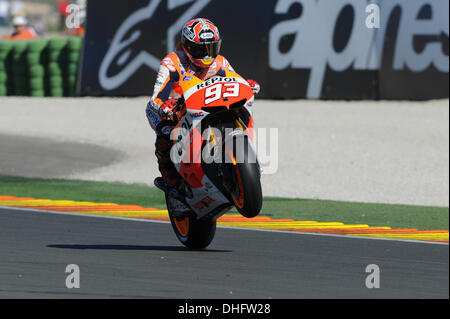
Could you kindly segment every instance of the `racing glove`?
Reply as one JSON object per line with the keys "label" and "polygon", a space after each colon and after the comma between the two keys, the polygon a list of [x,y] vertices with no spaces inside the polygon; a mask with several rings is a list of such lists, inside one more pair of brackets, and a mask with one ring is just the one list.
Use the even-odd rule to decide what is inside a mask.
{"label": "racing glove", "polygon": [[259,93],[260,89],[260,87],[259,83],[251,79],[248,79],[247,81],[250,86],[252,90],[255,95]]}
{"label": "racing glove", "polygon": [[170,118],[173,116],[173,109],[175,108],[176,100],[172,99],[168,99],[168,100],[164,102],[164,104],[160,107],[159,112],[161,117]]}

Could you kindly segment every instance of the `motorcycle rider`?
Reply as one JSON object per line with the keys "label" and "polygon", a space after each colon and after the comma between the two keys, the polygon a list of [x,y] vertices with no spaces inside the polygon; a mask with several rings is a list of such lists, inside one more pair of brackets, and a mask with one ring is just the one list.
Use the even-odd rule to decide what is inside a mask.
{"label": "motorcycle rider", "polygon": [[[194,75],[202,80],[215,76],[225,76],[225,69],[235,72],[227,59],[219,54],[222,40],[217,26],[208,19],[197,18],[190,21],[183,26],[181,33],[181,41],[177,46],[176,51],[169,54],[161,61],[159,72],[157,76],[153,94],[146,108],[146,114],[150,125],[156,132],[155,152],[158,162],[159,169],[166,186],[171,189],[177,189],[182,179],[170,158],[171,143],[170,133],[176,124],[170,120],[177,100],[181,97],[182,93],[179,83],[187,73]],[[247,80],[255,95],[259,93],[260,87],[255,80]]]}

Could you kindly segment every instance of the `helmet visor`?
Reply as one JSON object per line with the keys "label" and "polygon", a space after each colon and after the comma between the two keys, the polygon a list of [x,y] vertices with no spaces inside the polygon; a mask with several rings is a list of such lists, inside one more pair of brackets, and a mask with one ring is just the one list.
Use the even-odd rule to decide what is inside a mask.
{"label": "helmet visor", "polygon": [[197,43],[189,42],[185,47],[189,54],[195,59],[202,59],[206,57],[209,57],[216,58],[220,51],[221,44],[221,40],[218,41],[210,43]]}

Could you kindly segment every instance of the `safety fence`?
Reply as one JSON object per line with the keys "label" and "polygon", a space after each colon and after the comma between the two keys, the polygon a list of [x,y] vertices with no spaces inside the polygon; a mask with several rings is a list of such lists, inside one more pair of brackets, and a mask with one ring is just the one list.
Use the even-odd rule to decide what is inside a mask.
{"label": "safety fence", "polygon": [[10,41],[0,40],[0,96],[13,96],[56,97],[77,96],[77,91],[78,69],[83,38],[81,37],[62,37],[48,40],[41,39],[26,41]]}

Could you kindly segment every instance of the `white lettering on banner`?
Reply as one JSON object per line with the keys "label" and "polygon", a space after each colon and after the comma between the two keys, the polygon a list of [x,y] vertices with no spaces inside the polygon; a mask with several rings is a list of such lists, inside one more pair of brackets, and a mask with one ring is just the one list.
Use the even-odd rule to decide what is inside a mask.
{"label": "white lettering on banner", "polygon": [[191,2],[196,1],[194,0],[168,0],[167,3],[168,9],[171,10],[176,9],[176,8]]}
{"label": "white lettering on banner", "polygon": [[[413,45],[414,36],[437,36],[444,32],[448,37],[449,33],[449,1],[425,1],[421,1],[408,1],[407,5],[402,5],[402,15],[399,28],[399,35],[396,45],[393,68],[397,70],[404,69],[406,65],[411,71],[420,72],[426,69],[432,64],[441,72],[449,72],[449,57],[443,54],[441,42],[428,43],[422,53],[415,52]],[[423,6],[428,3],[432,10],[432,18],[429,20],[421,19],[417,19],[417,16]]]}
{"label": "white lettering on banner", "polygon": [[[449,34],[449,23],[448,18],[449,0],[288,0],[277,0],[274,11],[275,15],[286,15],[295,4],[303,6],[301,16],[277,23],[269,30],[269,67],[279,71],[289,68],[310,70],[307,92],[307,98],[319,98],[321,93],[327,67],[337,72],[348,70],[378,70],[381,66],[384,41],[390,16],[397,7],[401,9],[400,23],[397,33],[392,69],[397,70],[409,69],[414,72],[422,72],[432,65],[441,72],[449,72],[449,58],[443,51],[441,39]],[[144,65],[158,72],[160,62],[160,58],[154,56],[145,50],[133,54],[133,44],[143,36],[143,31],[134,28],[143,21],[152,19],[157,9],[164,3],[160,0],[149,0],[147,6],[132,13],[119,27],[100,66],[98,77],[101,87],[106,90],[114,90],[121,86]],[[167,0],[167,10],[171,11],[189,4],[182,14],[167,30],[166,40],[168,53],[174,51],[178,34],[185,22],[194,17],[206,7],[213,0]],[[353,25],[348,28],[348,40],[343,48],[336,49],[333,44],[336,30],[336,24],[340,22],[344,9],[354,15]],[[380,9],[380,21],[374,20],[375,27],[381,21],[380,28],[367,28],[366,23],[368,18],[366,9],[376,7]],[[288,35],[294,35],[295,39],[289,52],[281,52],[279,46],[281,39]],[[414,48],[414,40],[418,37],[430,39],[419,53]],[[417,17],[426,5],[431,13],[431,17]],[[121,68],[117,74],[109,75],[108,72],[114,64]]]}
{"label": "white lettering on banner", "polygon": [[[351,67],[355,70],[376,70],[380,68],[386,29],[384,25],[380,30],[365,28],[367,1],[335,0],[331,1],[315,0],[278,0],[275,9],[275,15],[287,14],[294,4],[300,4],[303,10],[299,17],[289,20],[280,22],[271,29],[269,35],[269,66],[275,70],[283,70],[289,67],[296,69],[311,69],[307,92],[307,98],[320,98],[322,87],[327,66],[335,71],[344,71]],[[387,23],[392,10],[398,6],[402,11],[398,34],[393,68],[398,70],[407,67],[412,70],[418,72],[425,70],[432,62],[440,72],[448,72],[449,68],[448,56],[443,53],[440,42],[428,43],[422,52],[416,53],[413,47],[413,37],[420,35],[430,35],[437,36],[442,33],[449,34],[448,13],[449,1],[411,0],[407,1],[397,0],[378,0],[381,11],[381,21]],[[343,9],[348,7],[352,9],[354,16],[354,20],[349,39],[344,49],[340,52],[336,52],[333,46],[333,39],[337,21]],[[295,34],[295,39],[291,49],[287,53],[280,52],[279,44],[282,37]],[[432,16],[430,20],[417,19],[418,14],[424,5],[429,5],[432,10]]]}
{"label": "white lettering on banner", "polygon": [[[132,46],[142,35],[142,31],[138,30],[134,31],[129,37],[125,37],[133,27],[145,20],[150,20],[161,3],[161,0],[150,0],[147,6],[132,13],[121,25],[115,34],[111,44],[101,64],[99,72],[99,82],[103,89],[108,90],[113,90],[119,87],[123,84],[139,69],[145,65],[157,72],[159,69],[160,59],[145,51],[139,52],[133,60],[128,62],[118,74],[111,76],[108,75],[108,71],[113,63],[117,59],[119,66],[123,66],[133,50]],[[181,17],[168,29],[167,38],[168,52],[172,52],[175,47],[175,36],[179,31],[185,22],[192,18],[206,6],[212,0],[196,0],[192,6],[187,9]],[[168,10],[173,10],[192,1],[193,0],[171,0],[167,2]]]}

